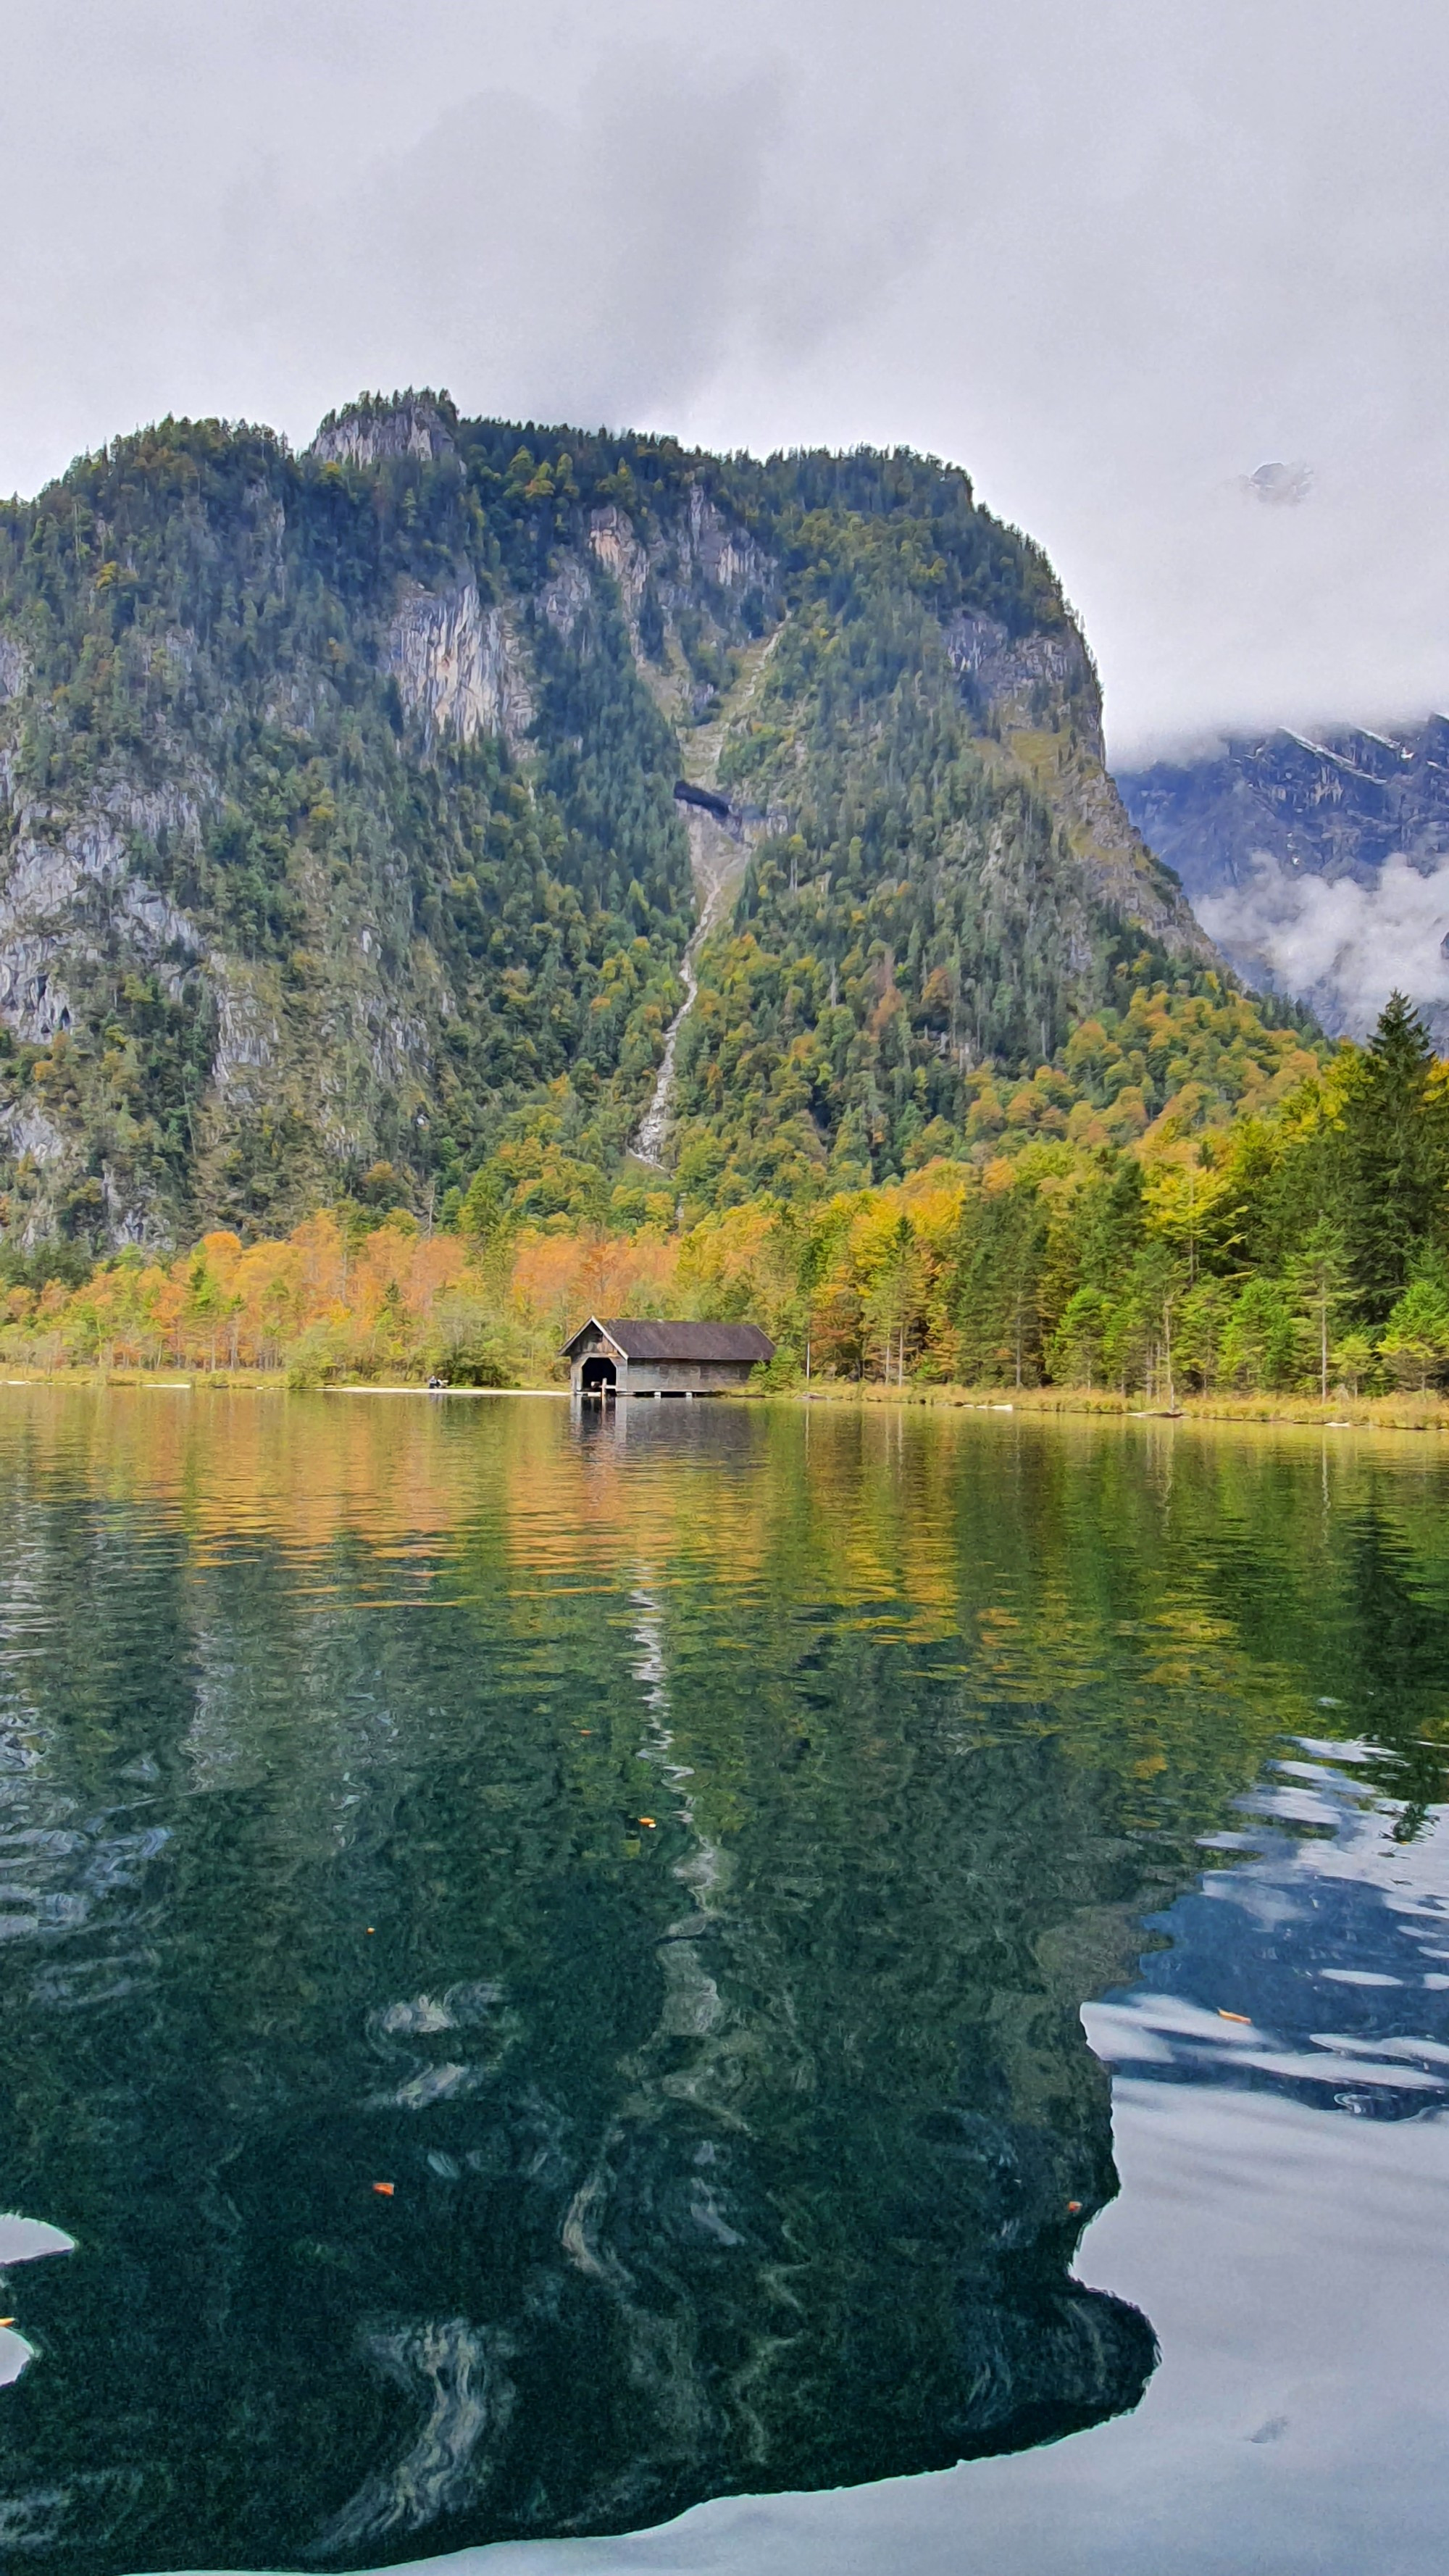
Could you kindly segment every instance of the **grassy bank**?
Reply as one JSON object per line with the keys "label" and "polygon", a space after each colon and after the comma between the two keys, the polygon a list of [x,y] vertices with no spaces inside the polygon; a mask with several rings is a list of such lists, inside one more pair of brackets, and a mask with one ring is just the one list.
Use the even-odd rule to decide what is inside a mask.
{"label": "grassy bank", "polygon": [[1187,1420],[1257,1423],[1279,1422],[1331,1428],[1373,1428],[1414,1431],[1449,1431],[1449,1400],[1435,1391],[1353,1398],[1339,1394],[1327,1400],[1289,1393],[1185,1395],[1172,1411],[1162,1405],[1146,1406],[1139,1397],[1108,1390],[1054,1386],[1018,1388],[840,1382],[821,1379],[798,1391],[801,1399],[816,1403],[1010,1412],[1043,1416],[1070,1414],[1154,1421]]}

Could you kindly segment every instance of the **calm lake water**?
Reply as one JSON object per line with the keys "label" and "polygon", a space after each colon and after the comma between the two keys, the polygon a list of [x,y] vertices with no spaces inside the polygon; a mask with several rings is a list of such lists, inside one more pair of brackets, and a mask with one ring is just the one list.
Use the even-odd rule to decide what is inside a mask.
{"label": "calm lake water", "polygon": [[716,1404],[578,1418],[551,1400],[449,1401],[0,1390],[0,2205],[59,2237],[0,2220],[0,2567],[70,2576],[184,2569],[355,2569],[528,2540],[540,2566],[1098,2571],[1442,2566],[1449,2480],[1449,1463],[1429,1440]]}

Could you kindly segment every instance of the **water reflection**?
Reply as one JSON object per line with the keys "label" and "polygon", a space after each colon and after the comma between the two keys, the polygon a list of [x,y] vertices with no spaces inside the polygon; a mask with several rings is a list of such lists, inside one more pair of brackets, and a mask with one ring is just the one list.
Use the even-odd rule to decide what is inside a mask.
{"label": "water reflection", "polygon": [[1148,2080],[1266,2091],[1379,2119],[1411,2117],[1449,2106],[1449,1973],[1449,1843],[1420,1817],[1412,1843],[1404,1840],[1408,1807],[1374,1789],[1371,1775],[1385,1766],[1375,1747],[1304,1740],[1271,1765],[1237,1807],[1251,1826],[1209,1838],[1235,1865],[1205,1872],[1199,1889],[1180,1898],[1160,1927],[1169,1939],[1144,1962],[1145,1976],[1129,1995],[1085,2006],[1084,2024],[1103,2059]]}
{"label": "water reflection", "polygon": [[[0,2295],[10,2289],[6,2276],[10,2268],[47,2256],[74,2251],[73,2240],[53,2225],[19,2213],[0,2214]],[[35,2357],[34,2348],[19,2330],[15,2316],[0,2316],[0,2387],[12,2384]]]}
{"label": "water reflection", "polygon": [[[1424,2011],[1439,1989],[1363,1985],[1361,1948],[1294,1879],[1307,1837],[1393,1853],[1442,1791],[1442,1482],[1431,1466],[1240,1441],[1161,1444],[1107,1431],[694,1405],[572,1422],[561,1405],[432,1406],[34,1394],[0,1412],[1,2141],[8,2197],[55,2214],[79,2252],[36,2273],[34,2365],[4,2399],[0,2532],[57,2569],[377,2563],[484,2537],[625,2530],[712,2495],[857,2482],[1037,2442],[1136,2405],[1155,2359],[1146,2316],[1072,2277],[1081,2232],[1114,2195],[1108,2079],[1079,2007],[1107,1992],[1100,2047],[1148,2077],[1289,2080],[1397,2102],[1441,2081]],[[1271,1924],[1279,1986],[1242,1961]],[[1419,1893],[1414,1956],[1440,1937]]]}

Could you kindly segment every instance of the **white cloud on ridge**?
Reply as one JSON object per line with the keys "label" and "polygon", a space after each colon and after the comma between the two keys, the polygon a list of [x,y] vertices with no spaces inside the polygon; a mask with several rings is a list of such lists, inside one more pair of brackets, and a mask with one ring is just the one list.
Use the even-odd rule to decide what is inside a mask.
{"label": "white cloud on ridge", "polygon": [[1331,1033],[1365,1037],[1393,989],[1409,994],[1442,1039],[1449,1030],[1449,960],[1441,944],[1449,930],[1449,862],[1423,875],[1403,855],[1391,855],[1368,886],[1346,876],[1331,881],[1264,854],[1250,883],[1194,905],[1203,926],[1250,979],[1270,980],[1274,988],[1307,1001]]}

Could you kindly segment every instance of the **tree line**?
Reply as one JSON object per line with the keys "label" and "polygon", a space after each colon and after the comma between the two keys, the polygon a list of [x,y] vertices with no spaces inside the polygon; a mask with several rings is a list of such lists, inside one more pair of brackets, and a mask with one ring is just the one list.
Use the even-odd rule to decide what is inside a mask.
{"label": "tree line", "polygon": [[1449,1073],[1435,1057],[1421,1017],[1396,993],[1365,1048],[1344,1046],[1266,1113],[1245,1114],[1224,1129],[1177,1132],[1167,1118],[1144,1147],[1076,1149],[1068,1139],[1039,1138],[1015,1155],[928,1167],[915,1186],[834,1201],[802,1221],[782,1211],[742,1266],[730,1252],[731,1217],[705,1226],[719,1295],[742,1294],[754,1261],[774,1282],[773,1322],[788,1367],[806,1364],[861,1378],[1112,1389],[1170,1405],[1181,1393],[1425,1389],[1449,1368]]}
{"label": "tree line", "polygon": [[380,1166],[373,1200],[323,1209],[288,1235],[249,1243],[222,1229],[170,1260],[130,1250],[91,1267],[74,1253],[3,1256],[0,1356],[20,1364],[272,1369],[300,1384],[439,1371],[461,1384],[548,1383],[567,1332],[588,1311],[756,1319],[778,1345],[765,1383],[785,1387],[803,1380],[1090,1389],[1169,1406],[1186,1394],[1425,1392],[1449,1374],[1449,1074],[1410,1003],[1395,994],[1367,1047],[1343,1046],[1280,1099],[1211,1130],[1160,1118],[1144,1138],[1085,1143],[1041,1126],[979,1138],[970,1159],[936,1157],[890,1185],[791,1198],[758,1196],[681,1226],[656,1190],[628,1225],[538,1207],[531,1167],[491,1160],[431,1224],[390,1197]]}

